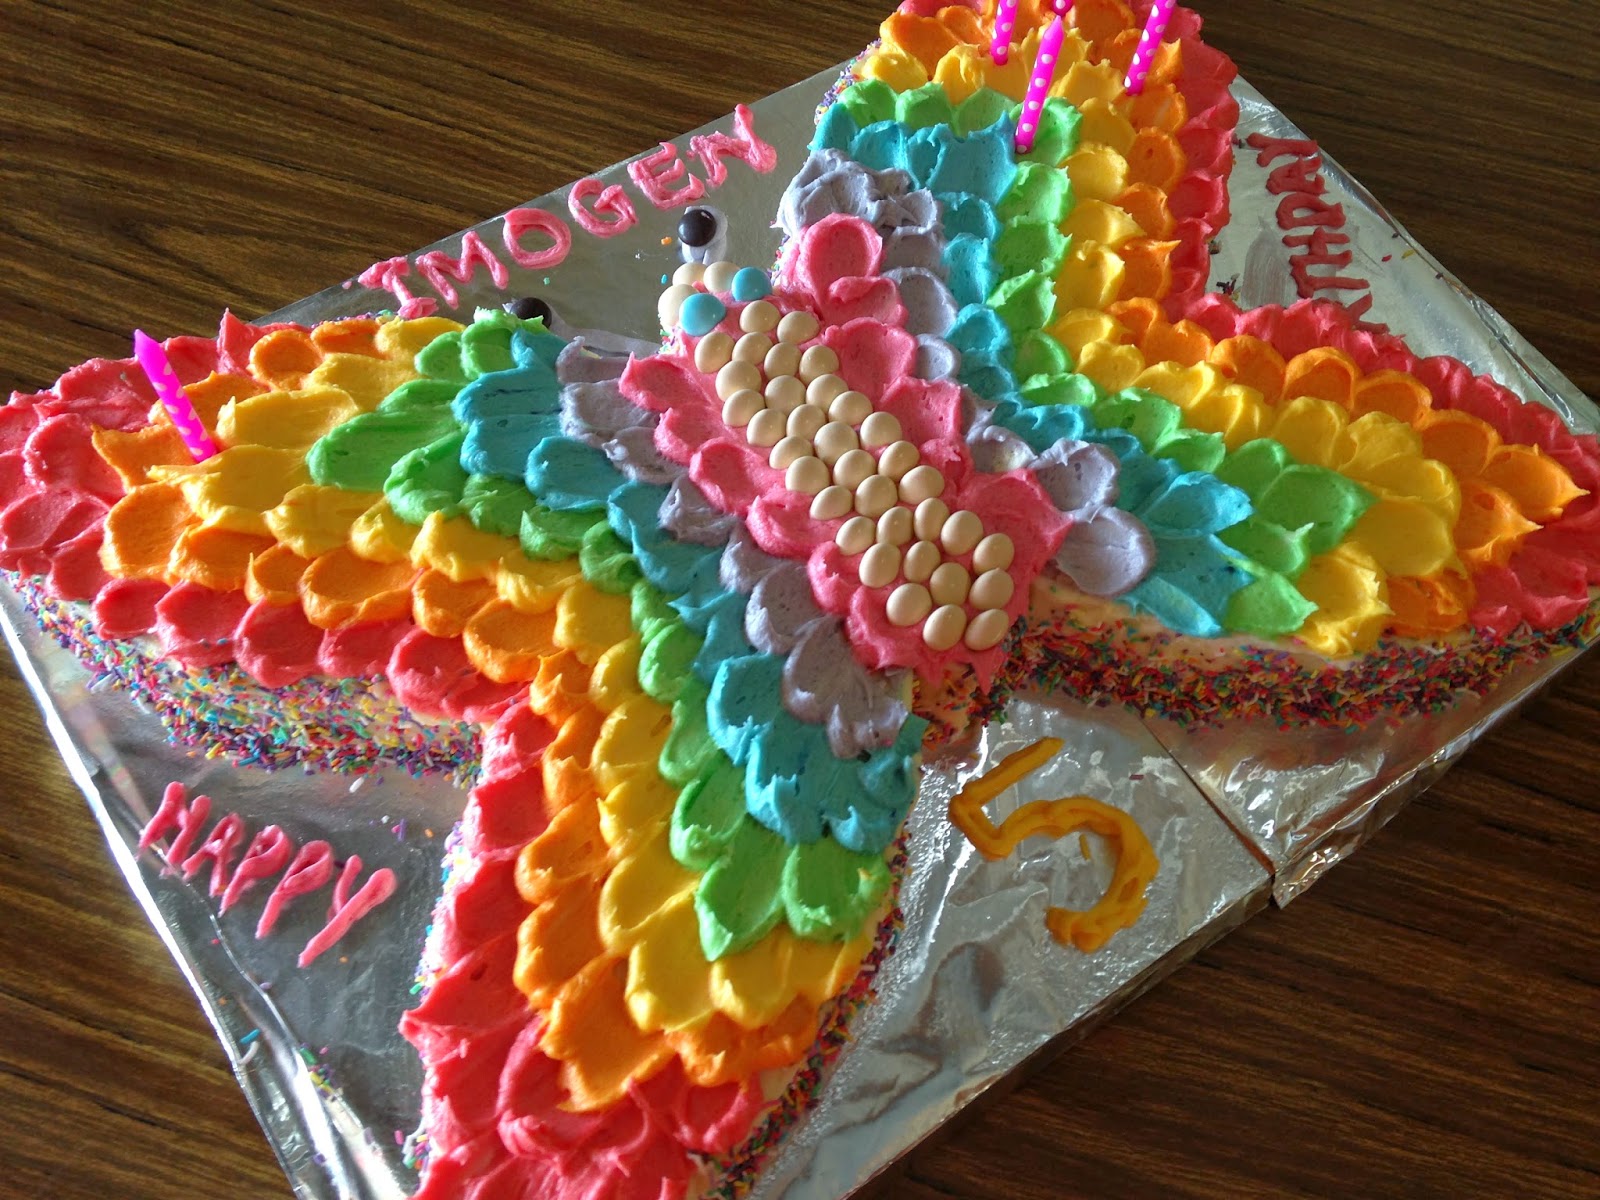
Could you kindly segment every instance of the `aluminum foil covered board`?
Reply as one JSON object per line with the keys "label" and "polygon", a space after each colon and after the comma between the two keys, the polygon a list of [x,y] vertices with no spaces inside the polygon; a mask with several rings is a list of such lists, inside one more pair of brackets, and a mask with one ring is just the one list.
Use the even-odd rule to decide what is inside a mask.
{"label": "aluminum foil covered board", "polygon": [[[879,1002],[864,1012],[820,1102],[795,1129],[758,1184],[757,1195],[828,1197],[846,1193],[1015,1069],[1123,1002],[1264,901],[1271,863],[1280,894],[1288,896],[1354,845],[1563,661],[1552,658],[1481,702],[1415,726],[1373,729],[1358,748],[1338,738],[1288,741],[1274,730],[1229,727],[1198,736],[1057,698],[1018,700],[968,760],[933,765],[909,827],[913,871],[902,894],[907,926],[882,978]],[[265,773],[210,763],[166,744],[157,721],[120,696],[88,689],[85,671],[38,633],[8,590],[3,605],[9,638],[68,764],[105,828],[119,865],[196,989],[299,1196],[402,1197],[412,1181],[393,1133],[415,1125],[420,1069],[395,1031],[437,887],[440,849],[464,797],[442,779],[415,781],[395,772],[364,779]],[[324,836],[401,876],[402,891],[355,932],[341,956],[298,971],[292,961],[314,921],[308,912],[267,941],[253,939],[254,907],[219,919],[200,883],[186,886],[131,849],[166,783],[178,778],[256,826],[279,819],[300,838]],[[943,819],[944,802],[960,783],[1018,746],[1046,733],[1063,738],[1070,750],[1001,801],[1001,812],[1036,797],[1086,791],[1134,813],[1164,861],[1143,921],[1092,958],[1058,950],[1041,929],[1045,903],[1083,903],[1104,884],[1105,856],[1071,838],[994,864],[981,861]],[[1449,353],[1556,408],[1575,428],[1596,429],[1600,415],[1501,321],[1438,269],[1333,162],[1322,162],[1331,194],[1345,205],[1373,291],[1371,319],[1387,321],[1422,353]],[[517,270],[504,295],[483,280],[463,287],[460,309],[534,293],[554,306],[560,327],[608,330],[620,347],[654,339],[654,278],[674,266],[676,215],[639,205],[639,226],[613,241],[576,235],[570,257],[546,275]],[[804,154],[812,109],[838,72],[829,71],[754,105],[759,130],[781,153],[776,170],[760,176],[736,164],[710,202],[730,214],[728,258],[770,261],[778,235],[749,214],[769,213]],[[1252,155],[1240,153],[1233,180],[1233,221],[1213,260],[1213,283],[1228,282],[1246,305],[1289,299],[1286,254]],[[343,285],[272,314],[274,319],[315,320],[384,307],[385,297]],[[1280,114],[1241,82],[1241,134],[1297,135]],[[565,188],[531,204],[565,211]],[[622,179],[623,165],[598,173],[605,183]],[[458,250],[459,234],[437,247]]]}

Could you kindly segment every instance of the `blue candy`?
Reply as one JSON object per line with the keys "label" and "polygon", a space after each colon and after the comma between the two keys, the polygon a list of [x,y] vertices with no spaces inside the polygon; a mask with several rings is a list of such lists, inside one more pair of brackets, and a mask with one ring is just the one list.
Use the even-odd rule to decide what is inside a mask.
{"label": "blue candy", "polygon": [[765,298],[772,292],[771,283],[767,273],[755,268],[746,267],[739,270],[733,278],[731,290],[733,298],[738,302],[746,303]]}
{"label": "blue candy", "polygon": [[716,296],[706,293],[697,293],[684,300],[680,312],[679,323],[684,332],[692,336],[703,336],[711,332],[727,315],[726,306]]}

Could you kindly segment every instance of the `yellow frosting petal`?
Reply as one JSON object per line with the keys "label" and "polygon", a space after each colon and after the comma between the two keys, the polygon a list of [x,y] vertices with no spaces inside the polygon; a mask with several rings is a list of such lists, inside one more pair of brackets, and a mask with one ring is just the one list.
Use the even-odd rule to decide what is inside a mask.
{"label": "yellow frosting petal", "polygon": [[428,514],[411,547],[411,558],[417,565],[437,569],[459,583],[469,579],[495,579],[501,557],[516,544],[513,540],[479,530],[463,517],[446,518],[439,511]]}
{"label": "yellow frosting petal", "polygon": [[279,504],[265,514],[266,524],[272,536],[302,558],[313,559],[347,543],[354,524],[382,497],[378,494],[353,492],[307,483],[291,489]]}
{"label": "yellow frosting petal", "polygon": [[225,446],[254,445],[305,451],[320,438],[361,411],[348,393],[339,388],[314,387],[290,392],[276,391],[226,403],[219,412],[216,429],[218,441]]}

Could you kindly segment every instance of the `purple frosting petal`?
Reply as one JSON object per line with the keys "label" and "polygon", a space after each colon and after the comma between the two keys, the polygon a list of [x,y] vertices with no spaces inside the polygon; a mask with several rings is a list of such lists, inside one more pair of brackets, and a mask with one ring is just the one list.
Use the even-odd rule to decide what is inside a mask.
{"label": "purple frosting petal", "polygon": [[597,353],[581,338],[575,338],[564,347],[557,357],[556,370],[558,380],[562,385],[596,383],[620,378],[627,365],[628,356]]}
{"label": "purple frosting petal", "polygon": [[650,427],[639,427],[623,430],[601,447],[607,457],[616,467],[635,481],[655,485],[668,485],[686,474],[686,468],[665,458],[655,446],[653,422]]}
{"label": "purple frosting petal", "polygon": [[955,320],[958,309],[954,298],[940,278],[932,272],[919,268],[898,268],[885,272],[885,276],[895,282],[906,311],[905,327],[908,332],[920,336],[940,336],[950,329]]}
{"label": "purple frosting petal", "polygon": [[1003,473],[1029,466],[1034,460],[1033,450],[1023,438],[1006,428],[986,422],[969,434],[968,440],[974,463],[978,470],[988,473]]}
{"label": "purple frosting petal", "polygon": [[625,397],[614,380],[570,384],[563,388],[561,395],[561,430],[568,437],[598,447],[627,430],[652,430],[656,422],[656,415],[634,404]]}
{"label": "purple frosting petal", "polygon": [[1120,465],[1115,455],[1100,445],[1061,439],[1035,459],[1034,470],[1041,484],[1061,511],[1074,514],[1082,512],[1086,516],[1103,507],[1114,504],[1118,494],[1117,481]]}
{"label": "purple frosting petal", "polygon": [[750,594],[745,615],[746,634],[752,645],[765,653],[784,656],[792,650],[803,628],[823,616],[815,601],[805,569],[797,563],[784,562],[759,580]]}
{"label": "purple frosting petal", "polygon": [[1056,556],[1054,562],[1082,591],[1095,596],[1114,596],[1128,591],[1142,580],[1155,562],[1155,547],[1149,532],[1135,516],[1121,509],[1107,508],[1072,526]]}
{"label": "purple frosting petal", "polygon": [[950,379],[954,377],[960,365],[960,356],[953,346],[939,338],[919,335],[914,369],[918,378],[930,381]]}
{"label": "purple frosting petal", "polygon": [[662,527],[678,540],[699,545],[714,546],[725,545],[738,523],[736,516],[716,508],[693,481],[685,474],[680,474],[670,484],[668,494],[658,511]]}
{"label": "purple frosting petal", "polygon": [[904,672],[871,673],[856,662],[837,618],[824,617],[805,627],[784,666],[782,691],[785,708],[800,720],[826,724],[831,752],[841,759],[853,758],[864,752],[892,744],[908,715]]}

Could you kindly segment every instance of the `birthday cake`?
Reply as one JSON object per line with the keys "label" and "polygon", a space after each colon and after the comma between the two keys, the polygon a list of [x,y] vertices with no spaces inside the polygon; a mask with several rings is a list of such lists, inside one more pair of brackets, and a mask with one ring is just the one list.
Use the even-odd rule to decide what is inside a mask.
{"label": "birthday cake", "polygon": [[[225,317],[216,338],[174,337],[140,361],[92,361],[0,409],[0,563],[47,630],[160,713],[174,737],[250,765],[446,772],[471,789],[424,960],[425,997],[403,1025],[426,1067],[422,1198],[740,1193],[774,1139],[810,1098],[894,938],[900,828],[916,796],[920,760],[1025,691],[1058,692],[1193,724],[1264,714],[1285,725],[1367,723],[1490,689],[1509,667],[1582,638],[1600,568],[1600,445],[1456,361],[1424,358],[1325,301],[1246,311],[1207,290],[1208,243],[1226,229],[1235,122],[1231,63],[1201,41],[1197,16],[1144,1],[1078,0],[1062,20],[1033,2],[1004,9],[904,4],[820,108],[812,151],[783,194],[777,263],[729,263],[712,254],[717,219],[769,221],[774,213],[686,216],[684,264],[661,290],[658,352],[615,354],[515,302],[458,321],[422,310],[264,327]],[[1088,952],[1137,919],[1157,862],[1135,824],[1080,797],[993,827],[978,791],[951,807],[951,818],[984,854],[1001,855],[1025,833],[1094,828],[1119,852],[1116,885],[1088,912],[1051,911],[1051,933]],[[441,295],[492,257],[464,241],[459,260],[430,260]],[[750,130],[705,151],[760,160]]]}

